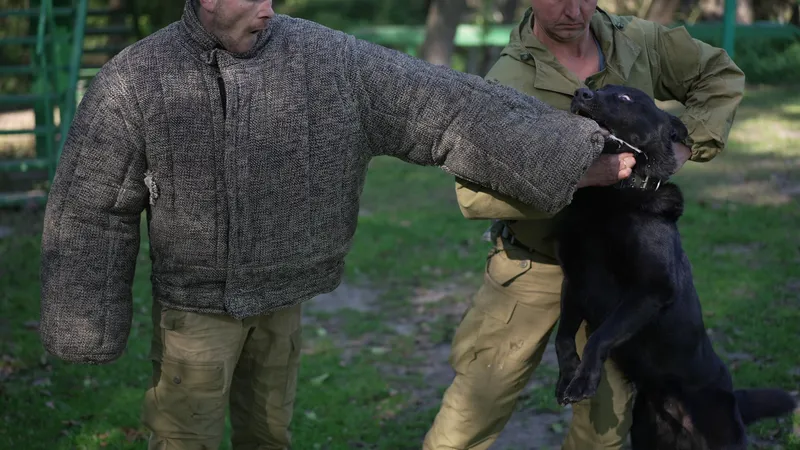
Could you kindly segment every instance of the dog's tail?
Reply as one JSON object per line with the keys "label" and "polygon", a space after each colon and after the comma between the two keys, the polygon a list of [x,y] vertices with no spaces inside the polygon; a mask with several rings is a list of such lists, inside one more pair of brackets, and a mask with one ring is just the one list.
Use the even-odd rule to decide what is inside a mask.
{"label": "dog's tail", "polygon": [[778,417],[787,415],[793,412],[797,407],[797,403],[789,393],[780,389],[763,388],[761,389],[739,389],[734,392],[743,422],[747,425],[762,419]]}

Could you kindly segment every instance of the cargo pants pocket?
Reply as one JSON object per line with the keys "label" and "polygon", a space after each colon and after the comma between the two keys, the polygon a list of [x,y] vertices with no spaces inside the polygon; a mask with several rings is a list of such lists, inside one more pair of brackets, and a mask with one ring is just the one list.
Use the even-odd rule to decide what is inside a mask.
{"label": "cargo pants pocket", "polygon": [[497,361],[537,365],[550,333],[560,313],[560,282],[562,275],[558,266],[533,262],[526,252],[515,248],[511,248],[497,253],[488,260],[484,282],[475,298],[474,306],[483,316],[477,333],[476,350],[491,348],[495,350]]}

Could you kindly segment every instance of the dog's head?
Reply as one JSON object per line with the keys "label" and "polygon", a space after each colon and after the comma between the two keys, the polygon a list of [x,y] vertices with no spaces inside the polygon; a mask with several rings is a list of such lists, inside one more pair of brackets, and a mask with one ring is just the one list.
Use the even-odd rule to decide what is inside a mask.
{"label": "dog's head", "polygon": [[688,134],[686,126],[675,116],[658,108],[653,99],[642,91],[634,88],[615,85],[608,85],[595,91],[583,88],[576,91],[571,104],[571,112],[592,119],[619,139],[642,151],[641,155],[628,146],[612,140],[603,152],[609,153],[636,152],[637,163],[633,172],[642,177],[651,177],[666,181],[674,172],[676,163],[671,144],[684,140]]}

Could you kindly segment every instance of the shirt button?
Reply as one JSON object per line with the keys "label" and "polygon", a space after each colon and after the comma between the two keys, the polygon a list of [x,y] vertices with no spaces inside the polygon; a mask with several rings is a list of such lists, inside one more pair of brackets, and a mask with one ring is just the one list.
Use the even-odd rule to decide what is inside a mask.
{"label": "shirt button", "polygon": [[176,376],[173,378],[173,382],[176,384],[180,384],[181,383],[181,379],[180,376]]}

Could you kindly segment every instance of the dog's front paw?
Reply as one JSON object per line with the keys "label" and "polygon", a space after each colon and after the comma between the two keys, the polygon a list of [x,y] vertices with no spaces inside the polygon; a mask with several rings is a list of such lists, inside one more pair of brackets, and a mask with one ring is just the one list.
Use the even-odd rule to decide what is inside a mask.
{"label": "dog's front paw", "polygon": [[[601,376],[601,372],[600,368],[594,369],[581,365],[578,369],[576,376],[571,380],[564,390],[563,395],[559,396],[559,403],[565,405],[568,403],[576,403],[582,400],[593,397],[596,393],[598,388]],[[558,380],[560,385],[562,380]]]}
{"label": "dog's front paw", "polygon": [[563,372],[559,374],[558,380],[556,384],[556,399],[559,404],[563,406],[568,403],[565,397],[567,388],[575,375],[575,371],[573,370],[566,373]]}

